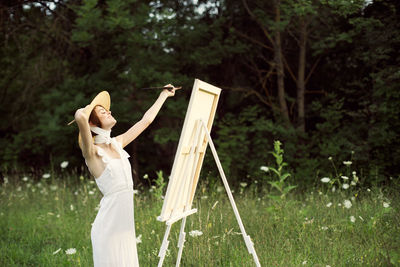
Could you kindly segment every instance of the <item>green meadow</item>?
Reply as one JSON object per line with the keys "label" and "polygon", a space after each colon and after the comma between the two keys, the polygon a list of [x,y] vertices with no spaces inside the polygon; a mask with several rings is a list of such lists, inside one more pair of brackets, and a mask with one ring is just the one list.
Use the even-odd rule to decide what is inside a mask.
{"label": "green meadow", "polygon": [[[301,193],[293,191],[282,199],[271,199],[265,189],[258,187],[258,182],[251,185],[243,184],[237,188],[232,188],[234,197],[247,233],[251,237],[262,266],[400,266],[400,212],[398,188],[374,188],[339,190],[332,191],[324,188],[322,183],[321,188]],[[49,177],[34,182],[28,176],[17,179],[6,178],[0,189],[0,266],[93,266],[90,236],[91,224],[95,218],[101,195],[92,179],[65,175],[57,178]],[[198,212],[188,217],[185,229],[186,239],[181,266],[255,266],[252,256],[248,253],[231,206],[222,183],[211,185],[203,181],[198,187],[194,204]],[[162,199],[157,193],[161,189],[153,186],[149,188],[138,188],[135,192],[135,223],[139,258],[141,266],[158,266],[158,253],[166,227],[165,224],[156,220],[161,211]],[[178,251],[177,244],[179,234],[180,222],[173,224],[169,239],[170,243],[163,266],[174,266]]]}

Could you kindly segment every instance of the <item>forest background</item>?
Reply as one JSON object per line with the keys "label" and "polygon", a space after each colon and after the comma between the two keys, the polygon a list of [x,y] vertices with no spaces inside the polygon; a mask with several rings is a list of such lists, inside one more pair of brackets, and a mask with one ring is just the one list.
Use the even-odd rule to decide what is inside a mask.
{"label": "forest background", "polygon": [[[13,174],[29,174],[34,177],[41,177],[43,173],[57,172],[60,162],[68,161],[71,169],[87,174],[77,142],[77,126],[66,126],[78,108],[83,107],[100,91],[107,90],[111,95],[111,109],[117,122],[112,135],[121,133],[140,119],[155,100],[159,92],[139,89],[171,83],[184,88],[166,102],[153,124],[126,149],[130,154],[135,183],[142,183],[141,177],[148,173],[155,177],[155,170],[170,172],[194,80],[198,78],[223,89],[212,131],[212,136],[225,171],[231,183],[252,182],[264,175],[259,167],[273,165],[274,158],[269,151],[273,150],[274,140],[281,140],[293,185],[308,186],[326,176],[332,177],[336,167],[343,166],[342,161],[350,161],[364,184],[390,184],[392,179],[399,179],[400,157],[400,2],[393,0],[320,0],[253,0],[187,1],[99,0],[9,1],[0,2],[0,137],[0,162],[1,178]],[[216,177],[216,166],[209,154],[205,159],[202,176]]]}

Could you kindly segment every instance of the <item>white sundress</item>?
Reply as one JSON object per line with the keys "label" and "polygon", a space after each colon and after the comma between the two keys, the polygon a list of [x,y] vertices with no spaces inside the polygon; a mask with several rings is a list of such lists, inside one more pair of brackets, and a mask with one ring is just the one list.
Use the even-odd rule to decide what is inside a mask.
{"label": "white sundress", "polygon": [[92,225],[91,232],[91,237],[93,252],[94,267],[139,267],[137,251],[134,218],[133,185],[131,170],[131,166],[128,159],[130,155],[124,150],[118,141],[119,151],[121,158],[117,159],[109,157],[102,148],[98,147],[97,153],[102,159],[106,166],[102,174],[95,180],[99,189],[103,195],[97,215]]}

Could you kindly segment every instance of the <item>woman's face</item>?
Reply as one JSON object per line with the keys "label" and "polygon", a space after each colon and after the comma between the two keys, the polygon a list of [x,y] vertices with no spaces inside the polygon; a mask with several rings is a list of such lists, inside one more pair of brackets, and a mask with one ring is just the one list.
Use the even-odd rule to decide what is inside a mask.
{"label": "woman's face", "polygon": [[101,123],[103,129],[109,130],[110,129],[116,124],[116,122],[115,118],[111,115],[111,111],[107,111],[106,109],[101,106],[96,106],[94,110]]}

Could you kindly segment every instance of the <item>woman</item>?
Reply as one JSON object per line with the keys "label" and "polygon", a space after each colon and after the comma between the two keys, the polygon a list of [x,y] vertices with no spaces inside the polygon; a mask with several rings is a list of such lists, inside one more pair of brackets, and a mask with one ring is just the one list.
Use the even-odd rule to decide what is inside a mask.
{"label": "woman", "polygon": [[169,97],[174,96],[176,88],[169,84],[172,89],[164,89],[155,102],[145,114],[142,119],[131,127],[128,131],[114,138],[110,138],[110,132],[116,121],[110,112],[110,95],[105,91],[99,93],[89,105],[76,111],[75,118],[79,128],[79,144],[88,169],[93,176],[103,196],[100,202],[100,208],[92,225],[91,236],[93,251],[94,267],[128,267],[139,266],[136,244],[134,221],[133,190],[133,184],[130,164],[128,159],[129,155],[123,148],[130,143],[144,131],[153,121],[165,101]]}

